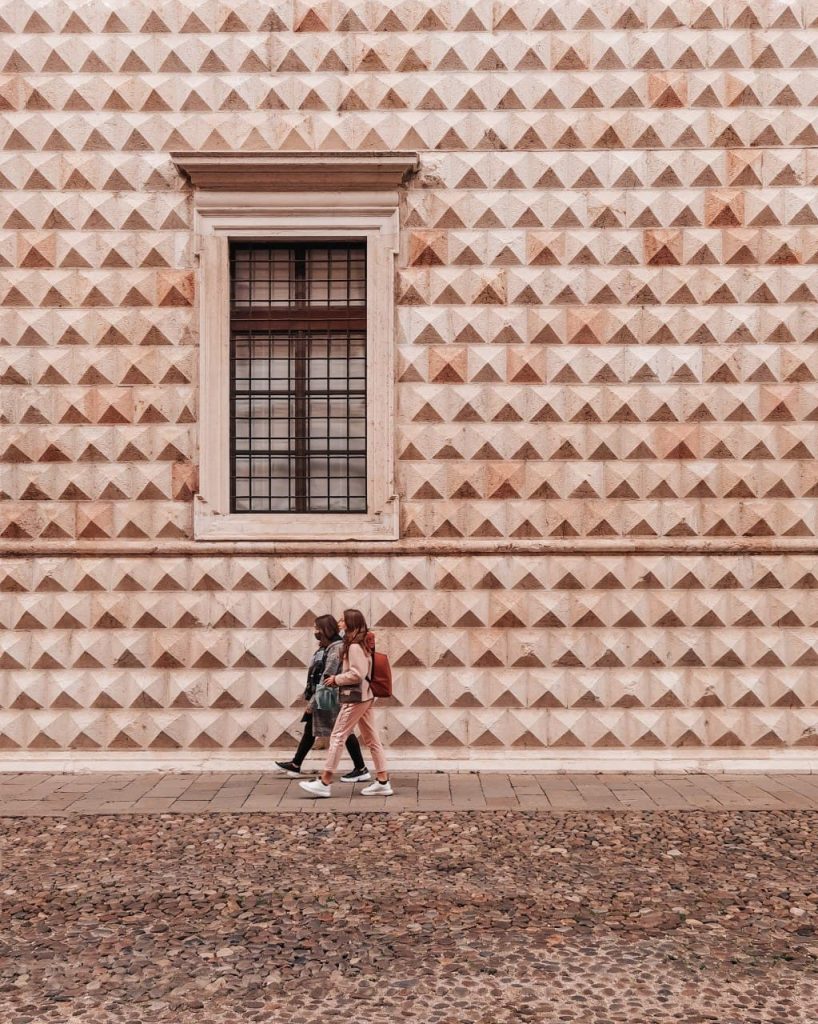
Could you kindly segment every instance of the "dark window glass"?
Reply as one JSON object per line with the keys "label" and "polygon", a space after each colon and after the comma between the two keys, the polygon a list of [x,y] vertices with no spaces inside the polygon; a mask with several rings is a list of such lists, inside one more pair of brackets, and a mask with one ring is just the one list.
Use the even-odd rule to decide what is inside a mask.
{"label": "dark window glass", "polygon": [[366,512],[366,251],[364,242],[278,244],[233,242],[230,249],[231,317],[230,383],[231,387],[231,512],[341,513]]}

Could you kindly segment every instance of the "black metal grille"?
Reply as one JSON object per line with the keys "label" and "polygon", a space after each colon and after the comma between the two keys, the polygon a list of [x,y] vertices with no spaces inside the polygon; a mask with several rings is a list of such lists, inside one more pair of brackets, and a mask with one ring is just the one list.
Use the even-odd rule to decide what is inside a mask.
{"label": "black metal grille", "polygon": [[231,243],[231,376],[231,512],[302,512],[342,513],[366,512],[366,252],[364,242]]}

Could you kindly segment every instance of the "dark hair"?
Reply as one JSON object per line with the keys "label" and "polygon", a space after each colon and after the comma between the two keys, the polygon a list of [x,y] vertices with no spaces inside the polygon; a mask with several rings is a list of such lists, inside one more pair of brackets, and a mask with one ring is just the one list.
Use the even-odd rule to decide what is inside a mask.
{"label": "dark hair", "polygon": [[366,636],[369,628],[363,615],[359,610],[353,609],[348,609],[343,612],[343,617],[345,624],[345,631],[343,653],[347,657],[350,648],[353,643],[358,643],[366,652]]}
{"label": "dark hair", "polygon": [[316,618],[315,623],[316,630],[320,635],[321,638],[327,645],[338,636],[338,632],[336,619],[330,615],[323,615]]}

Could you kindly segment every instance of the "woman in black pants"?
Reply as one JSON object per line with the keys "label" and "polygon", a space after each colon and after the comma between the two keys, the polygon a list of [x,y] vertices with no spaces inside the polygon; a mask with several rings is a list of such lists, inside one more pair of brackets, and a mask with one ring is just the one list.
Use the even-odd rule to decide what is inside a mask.
{"label": "woman in black pants", "polygon": [[[340,708],[337,703],[330,700],[331,710],[315,707],[316,690],[324,677],[340,672],[343,641],[339,634],[336,619],[328,614],[316,619],[314,635],[319,645],[310,663],[304,696],[309,704],[302,718],[305,728],[294,758],[288,762],[276,762],[277,766],[289,777],[298,778],[301,774],[301,765],[314,744],[316,734],[329,736]],[[353,770],[340,778],[345,782],[357,782],[368,781],[371,777],[365,764],[359,742],[355,735],[351,734],[346,742],[346,748],[353,762]]]}

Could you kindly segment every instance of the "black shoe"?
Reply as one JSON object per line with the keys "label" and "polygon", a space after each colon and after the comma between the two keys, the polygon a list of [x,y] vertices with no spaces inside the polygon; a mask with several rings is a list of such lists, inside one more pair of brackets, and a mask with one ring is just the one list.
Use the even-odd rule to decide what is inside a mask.
{"label": "black shoe", "polygon": [[275,762],[276,764],[287,777],[294,778],[299,778],[301,775],[300,767],[291,761],[292,762]]}
{"label": "black shoe", "polygon": [[348,783],[353,783],[369,781],[371,777],[369,770],[365,766],[359,769],[354,769],[342,776],[340,781]]}

